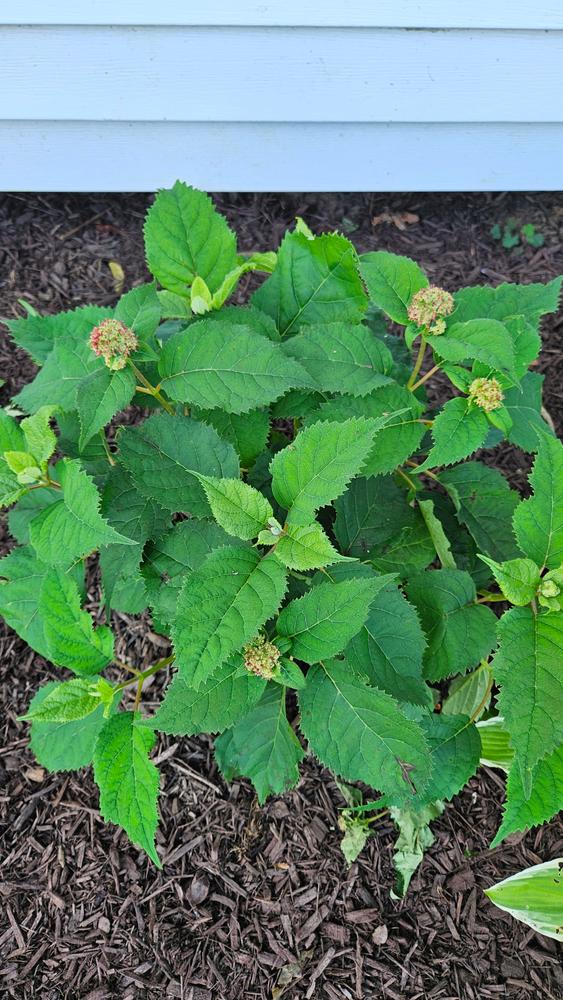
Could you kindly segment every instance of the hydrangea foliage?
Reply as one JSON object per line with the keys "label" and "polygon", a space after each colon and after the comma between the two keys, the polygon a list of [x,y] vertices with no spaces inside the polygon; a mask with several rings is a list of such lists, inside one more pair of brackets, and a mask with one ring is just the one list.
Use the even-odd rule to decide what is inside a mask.
{"label": "hydrangea foliage", "polygon": [[[449,290],[432,286],[416,262],[381,251],[361,256],[341,233],[312,234],[301,221],[276,251],[241,255],[233,232],[205,195],[180,183],[158,195],[145,223],[147,262],[155,280],[125,293],[113,309],[84,308],[55,317],[34,315],[8,323],[14,341],[40,365],[35,379],[16,397],[17,410],[0,410],[0,499],[17,545],[0,564],[0,613],[26,643],[61,670],[61,681],[42,686],[24,716],[37,759],[51,771],[93,766],[103,818],[118,825],[160,866],[167,845],[157,830],[159,775],[154,759],[159,731],[179,736],[215,733],[217,762],[223,776],[250,779],[261,802],[297,784],[301,759],[312,752],[341,780],[370,784],[402,829],[422,829],[478,769],[486,732],[477,725],[485,710],[503,726],[508,799],[497,839],[547,820],[561,807],[563,711],[563,448],[541,416],[541,378],[527,372],[538,356],[541,316],[558,309],[561,279],[544,284]],[[143,615],[169,648],[151,665],[116,661],[112,613]],[[535,453],[528,498],[523,501],[482,457],[504,438]],[[98,611],[84,608],[85,559],[99,558]],[[228,304],[241,277],[251,270],[263,277],[246,304]],[[437,371],[450,382],[449,398],[437,409],[426,386]],[[156,674],[161,703],[151,715],[143,698],[143,683]]]}

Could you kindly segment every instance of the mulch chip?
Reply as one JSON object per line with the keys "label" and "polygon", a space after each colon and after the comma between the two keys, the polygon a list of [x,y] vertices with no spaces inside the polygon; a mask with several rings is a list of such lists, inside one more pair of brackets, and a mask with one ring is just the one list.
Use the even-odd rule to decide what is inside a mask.
{"label": "mulch chip", "polygon": [[[487,849],[500,819],[503,782],[498,773],[483,769],[433,825],[436,838],[403,901],[391,901],[393,828],[384,818],[358,861],[348,869],[339,849],[338,811],[344,803],[330,775],[310,759],[297,789],[259,808],[248,782],[236,781],[228,788],[214,766],[211,740],[161,738],[157,751],[162,774],[160,849],[165,868],[159,873],[122,833],[99,819],[96,792],[90,773],[48,775],[28,752],[24,725],[16,722],[38,685],[58,674],[6,628],[0,635],[0,693],[4,731],[0,753],[0,819],[3,837],[0,890],[0,996],[13,998],[238,1000],[477,1000],[563,998],[563,973],[556,943],[517,923],[488,902],[481,889],[522,868],[563,853],[563,826],[557,821],[526,835],[514,835],[493,851]],[[304,215],[314,230],[345,228],[361,250],[385,249],[417,257],[433,281],[446,287],[511,280],[544,281],[563,271],[563,197],[556,195],[220,195],[219,204],[239,233],[242,250],[274,247],[295,215]],[[0,316],[20,315],[19,297],[45,312],[116,301],[109,260],[124,268],[127,288],[146,278],[140,228],[149,199],[139,195],[10,195],[0,198]],[[563,318],[548,317],[544,325],[545,404],[560,433],[563,425]],[[489,235],[491,226],[513,216],[536,225],[546,238],[543,248],[506,252]],[[12,344],[0,333],[0,360],[4,402],[32,375],[34,366]],[[155,646],[142,627],[121,615],[115,620],[122,647],[139,662],[150,662]],[[502,447],[493,459],[515,486],[524,484],[530,460],[515,448]],[[420,219],[400,228],[393,221],[407,213]]]}

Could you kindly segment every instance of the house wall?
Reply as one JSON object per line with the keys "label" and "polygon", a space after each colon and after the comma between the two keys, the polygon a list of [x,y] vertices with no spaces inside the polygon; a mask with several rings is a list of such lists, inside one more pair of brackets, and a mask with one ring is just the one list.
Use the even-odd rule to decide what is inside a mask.
{"label": "house wall", "polygon": [[378,4],[288,0],[276,3],[222,0],[161,0],[160,5],[141,0],[98,0],[87,6],[64,0],[23,0],[0,13],[0,190],[148,190],[169,185],[178,177],[207,190],[437,190],[563,189],[563,5],[496,0],[456,3],[451,0],[380,0]]}

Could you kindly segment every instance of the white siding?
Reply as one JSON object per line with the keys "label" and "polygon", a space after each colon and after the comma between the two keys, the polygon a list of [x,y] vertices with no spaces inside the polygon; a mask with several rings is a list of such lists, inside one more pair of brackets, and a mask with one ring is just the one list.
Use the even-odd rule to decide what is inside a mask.
{"label": "white siding", "polygon": [[152,190],[179,177],[209,190],[363,190],[563,189],[563,1],[533,5],[527,0],[382,0],[378,2],[322,0],[192,0],[93,0],[89,5],[70,0],[5,0],[0,6],[0,190]]}

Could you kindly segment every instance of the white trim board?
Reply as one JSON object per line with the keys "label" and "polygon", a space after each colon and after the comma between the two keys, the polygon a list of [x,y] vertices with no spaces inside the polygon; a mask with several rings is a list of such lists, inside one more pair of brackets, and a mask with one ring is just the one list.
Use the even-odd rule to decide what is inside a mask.
{"label": "white trim board", "polygon": [[0,14],[0,24],[48,24],[211,25],[320,26],[470,28],[505,28],[530,29],[563,28],[563,6],[555,0],[532,3],[528,0],[380,0],[376,3],[356,0],[343,4],[342,0],[248,0],[187,0],[162,0],[157,4],[152,0],[91,0],[90,4],[76,0],[4,0]]}
{"label": "white trim board", "polygon": [[469,190],[563,190],[563,124],[511,124],[268,124],[49,122],[0,122],[0,190],[30,191],[152,191],[172,184],[178,177],[206,190],[243,191],[440,191]]}
{"label": "white trim board", "polygon": [[392,29],[89,27],[4,27],[0,29],[0,119],[224,121],[429,121],[563,121],[561,83],[563,62],[563,31],[415,31]]}

